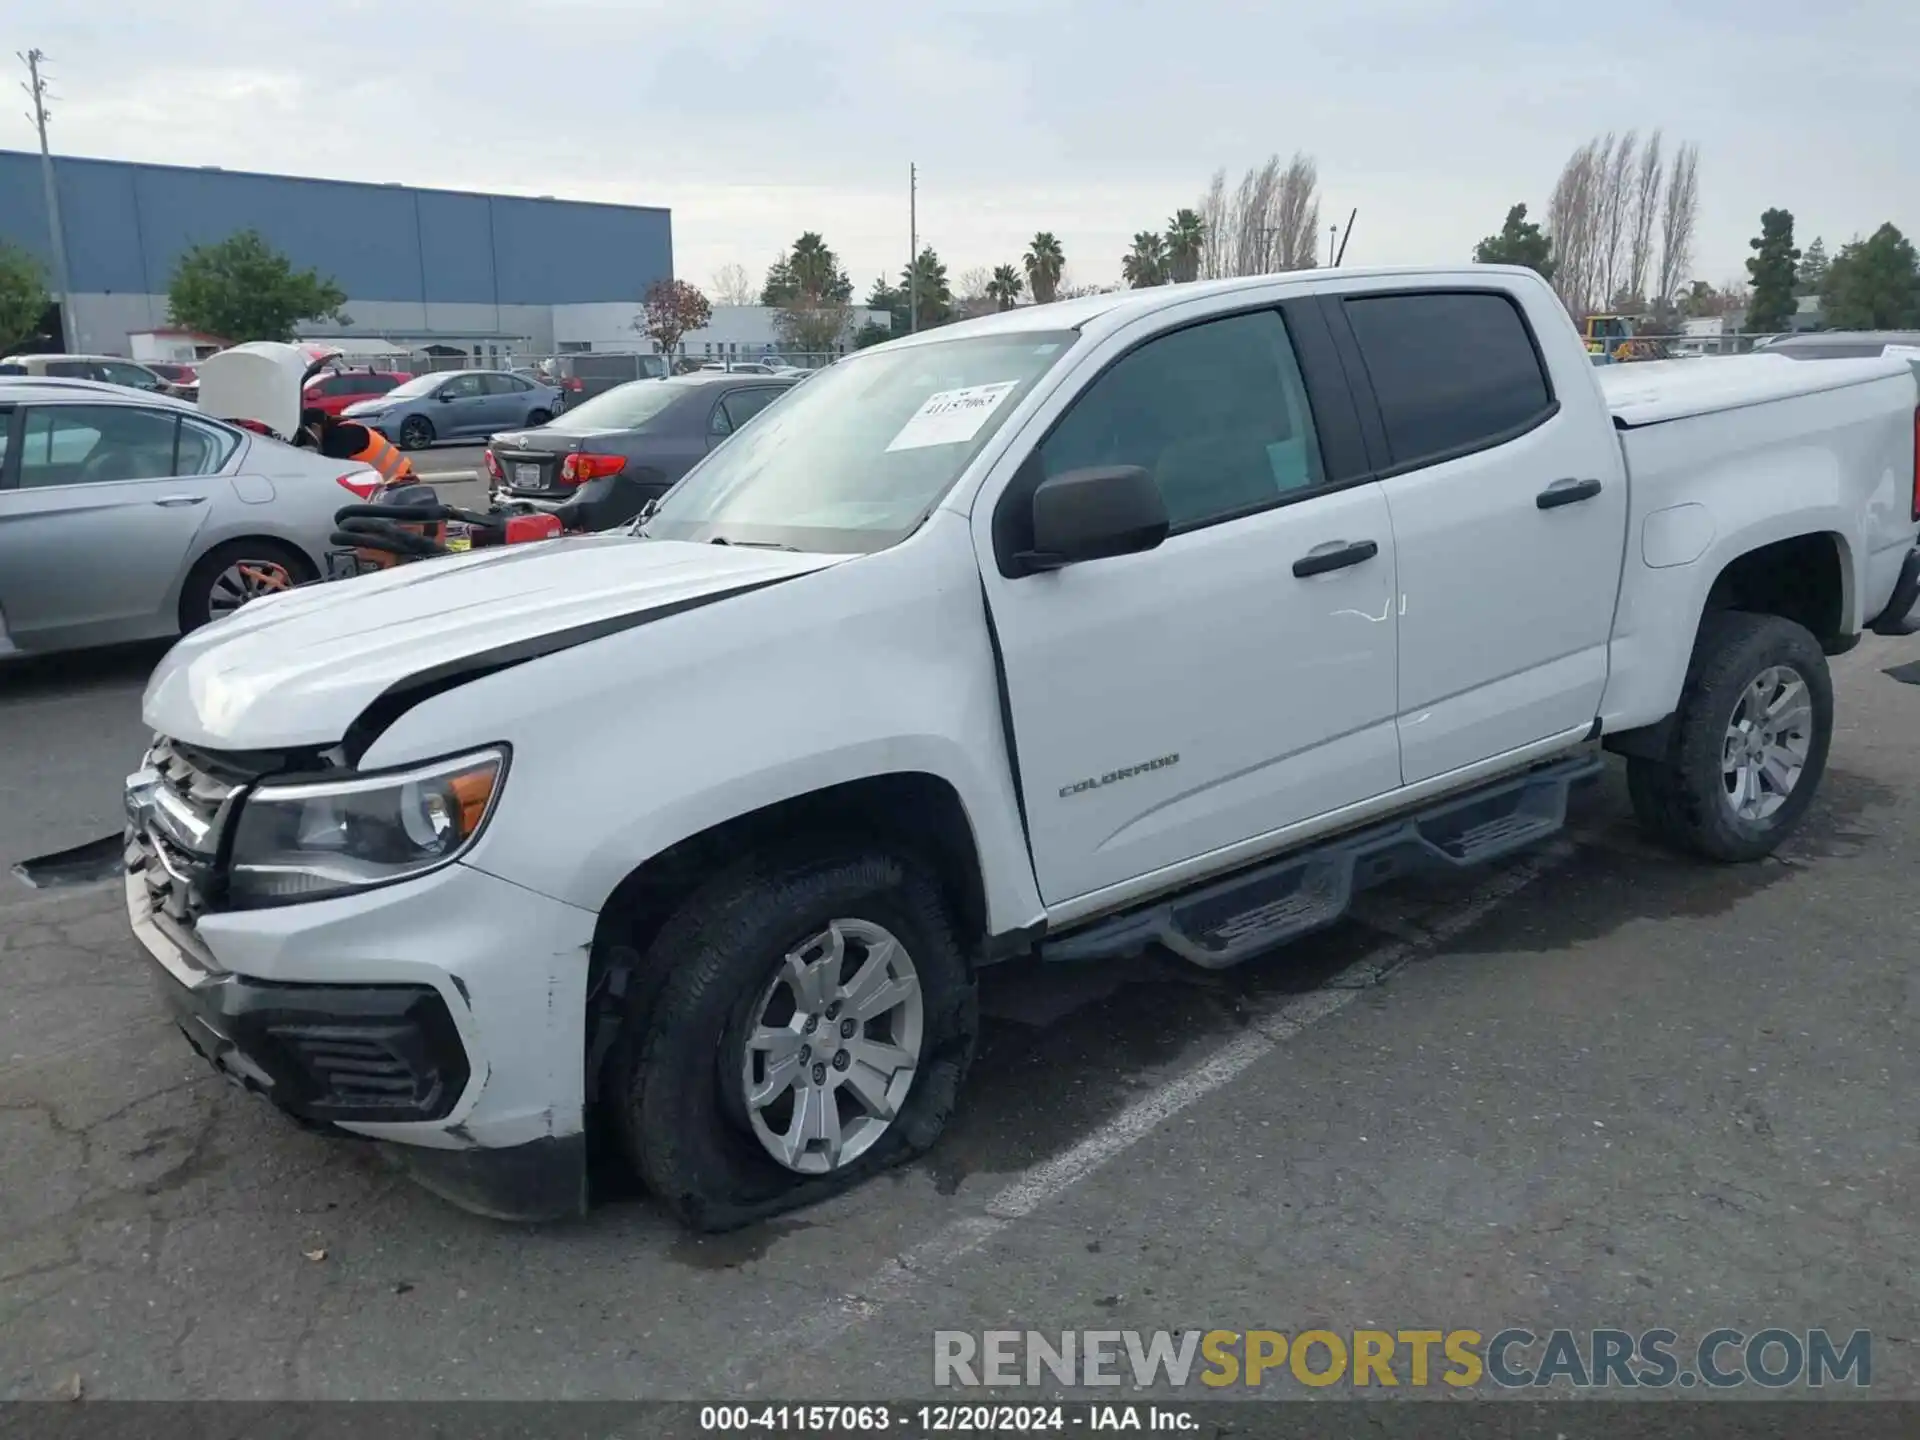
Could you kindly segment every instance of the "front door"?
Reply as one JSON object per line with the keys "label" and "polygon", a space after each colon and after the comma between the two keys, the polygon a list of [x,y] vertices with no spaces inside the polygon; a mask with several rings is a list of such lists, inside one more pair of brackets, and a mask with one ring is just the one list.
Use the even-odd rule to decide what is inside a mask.
{"label": "front door", "polygon": [[[1592,724],[1608,674],[1608,651],[1627,524],[1627,497],[1618,444],[1587,367],[1561,350],[1548,362],[1519,299],[1501,292],[1464,290],[1349,294],[1328,302],[1331,321],[1349,327],[1389,450],[1384,491],[1392,516],[1399,571],[1399,725],[1405,783],[1414,784]],[[1541,315],[1540,324],[1564,325],[1559,315]]]}
{"label": "front door", "polygon": [[0,488],[0,598],[14,642],[24,648],[59,648],[172,633],[178,617],[167,612],[192,542],[229,482],[215,474],[233,446],[222,431],[184,421],[173,410],[106,404],[28,406],[19,418]]}
{"label": "front door", "polygon": [[994,539],[974,520],[988,596],[1005,668],[1020,781],[1041,893],[1054,906],[1388,792],[1400,783],[1395,717],[1394,551],[1386,501],[1377,483],[1330,481],[1288,330],[1275,309],[1217,317],[1148,340],[1115,359],[1072,402],[995,505],[997,529],[1041,477],[1090,466],[1139,465],[1155,475],[1174,525],[1170,537],[1154,551],[1008,579],[997,567]]}
{"label": "front door", "polygon": [[435,418],[435,432],[444,437],[471,435],[489,429],[489,408],[494,402],[488,397],[483,376],[477,373],[458,374],[443,383],[437,393],[436,403],[430,414]]}

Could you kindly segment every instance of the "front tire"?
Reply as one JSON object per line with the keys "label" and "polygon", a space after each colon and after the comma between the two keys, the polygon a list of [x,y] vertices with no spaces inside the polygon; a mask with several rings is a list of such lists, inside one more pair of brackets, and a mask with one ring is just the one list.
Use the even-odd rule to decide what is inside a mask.
{"label": "front tire", "polygon": [[1826,658],[1817,639],[1803,627],[1782,617],[1726,611],[1708,613],[1703,620],[1674,724],[1672,746],[1666,759],[1629,758],[1629,793],[1638,821],[1655,837],[1712,861],[1745,862],[1767,857],[1797,828],[1814,798],[1825,767],[1832,735],[1833,693]]}
{"label": "front tire", "polygon": [[529,413],[526,423],[527,428],[536,428],[548,424],[552,417],[547,410],[536,408]]}
{"label": "front tire", "polygon": [[423,449],[431,446],[436,438],[436,431],[431,421],[424,416],[414,415],[406,418],[399,429],[398,442],[401,449],[410,451]]}
{"label": "front tire", "polygon": [[691,1229],[720,1232],[832,1195],[928,1149],[945,1127],[974,1052],[979,1022],[974,984],[938,881],[913,857],[874,847],[813,844],[753,856],[701,886],[661,930],[642,964],[663,983],[634,989],[657,997],[623,1024],[605,1089],[626,1159],[660,1201]]}

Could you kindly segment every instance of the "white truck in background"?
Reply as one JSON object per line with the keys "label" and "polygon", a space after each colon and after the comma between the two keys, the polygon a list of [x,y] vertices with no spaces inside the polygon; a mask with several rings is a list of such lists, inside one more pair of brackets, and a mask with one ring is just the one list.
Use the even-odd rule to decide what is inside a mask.
{"label": "white truck in background", "polygon": [[423,1181],[475,1210],[534,1219],[582,1208],[589,1135],[618,1147],[668,1208],[693,1227],[727,1228],[831,1192],[930,1147],[957,1101],[975,1044],[977,968],[1020,955],[1096,961],[1158,941],[1199,965],[1226,966],[1337,917],[1355,890],[1412,867],[1465,867],[1552,834],[1603,745],[1626,755],[1638,817],[1675,846],[1721,862],[1764,856],[1798,825],[1820,782],[1834,720],[1826,660],[1872,627],[1900,634],[1920,583],[1916,378],[1903,361],[1744,358],[1595,368],[1549,287],[1524,269],[1315,271],[1158,288],[1013,310],[861,352],[795,389],[699,464],[635,530],[452,558],[265,600],[180,642],[156,670],[143,701],[155,746],[129,784],[127,907],[181,1025],[203,1055],[307,1124],[404,1147]]}

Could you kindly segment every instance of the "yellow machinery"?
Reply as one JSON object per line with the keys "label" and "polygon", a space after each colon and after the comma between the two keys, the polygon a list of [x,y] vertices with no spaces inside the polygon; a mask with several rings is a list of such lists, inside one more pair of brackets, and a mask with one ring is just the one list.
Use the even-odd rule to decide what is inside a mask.
{"label": "yellow machinery", "polygon": [[1637,334],[1638,327],[1645,322],[1645,318],[1613,314],[1590,314],[1583,319],[1581,327],[1588,353],[1617,362],[1657,359],[1665,356],[1665,347],[1657,338]]}

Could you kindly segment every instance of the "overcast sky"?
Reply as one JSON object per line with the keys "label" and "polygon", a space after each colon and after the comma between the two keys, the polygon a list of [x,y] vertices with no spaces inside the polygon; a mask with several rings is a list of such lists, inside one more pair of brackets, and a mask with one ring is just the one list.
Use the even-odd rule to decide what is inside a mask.
{"label": "overcast sky", "polygon": [[[897,272],[907,255],[907,164],[920,166],[919,230],[957,276],[970,267],[1017,260],[1037,228],[1062,238],[1071,283],[1113,282],[1131,234],[1198,200],[1211,171],[1301,149],[1319,161],[1325,225],[1359,209],[1347,263],[1457,262],[1522,199],[1539,215],[1567,152],[1598,131],[1640,126],[1699,143],[1702,208],[1693,273],[1716,283],[1738,276],[1762,208],[1792,209],[1800,244],[1824,234],[1830,248],[1887,220],[1920,235],[1920,0],[1606,0],[1361,0],[1303,5],[1282,0],[812,0],[329,0],[310,6],[283,0],[0,0],[0,33],[9,51],[35,44],[54,57],[56,150],[93,156],[671,206],[677,273],[702,285],[728,261],[760,271],[795,233],[816,228],[842,254],[862,294],[879,271]],[[5,106],[0,148],[30,148],[31,126]]]}

